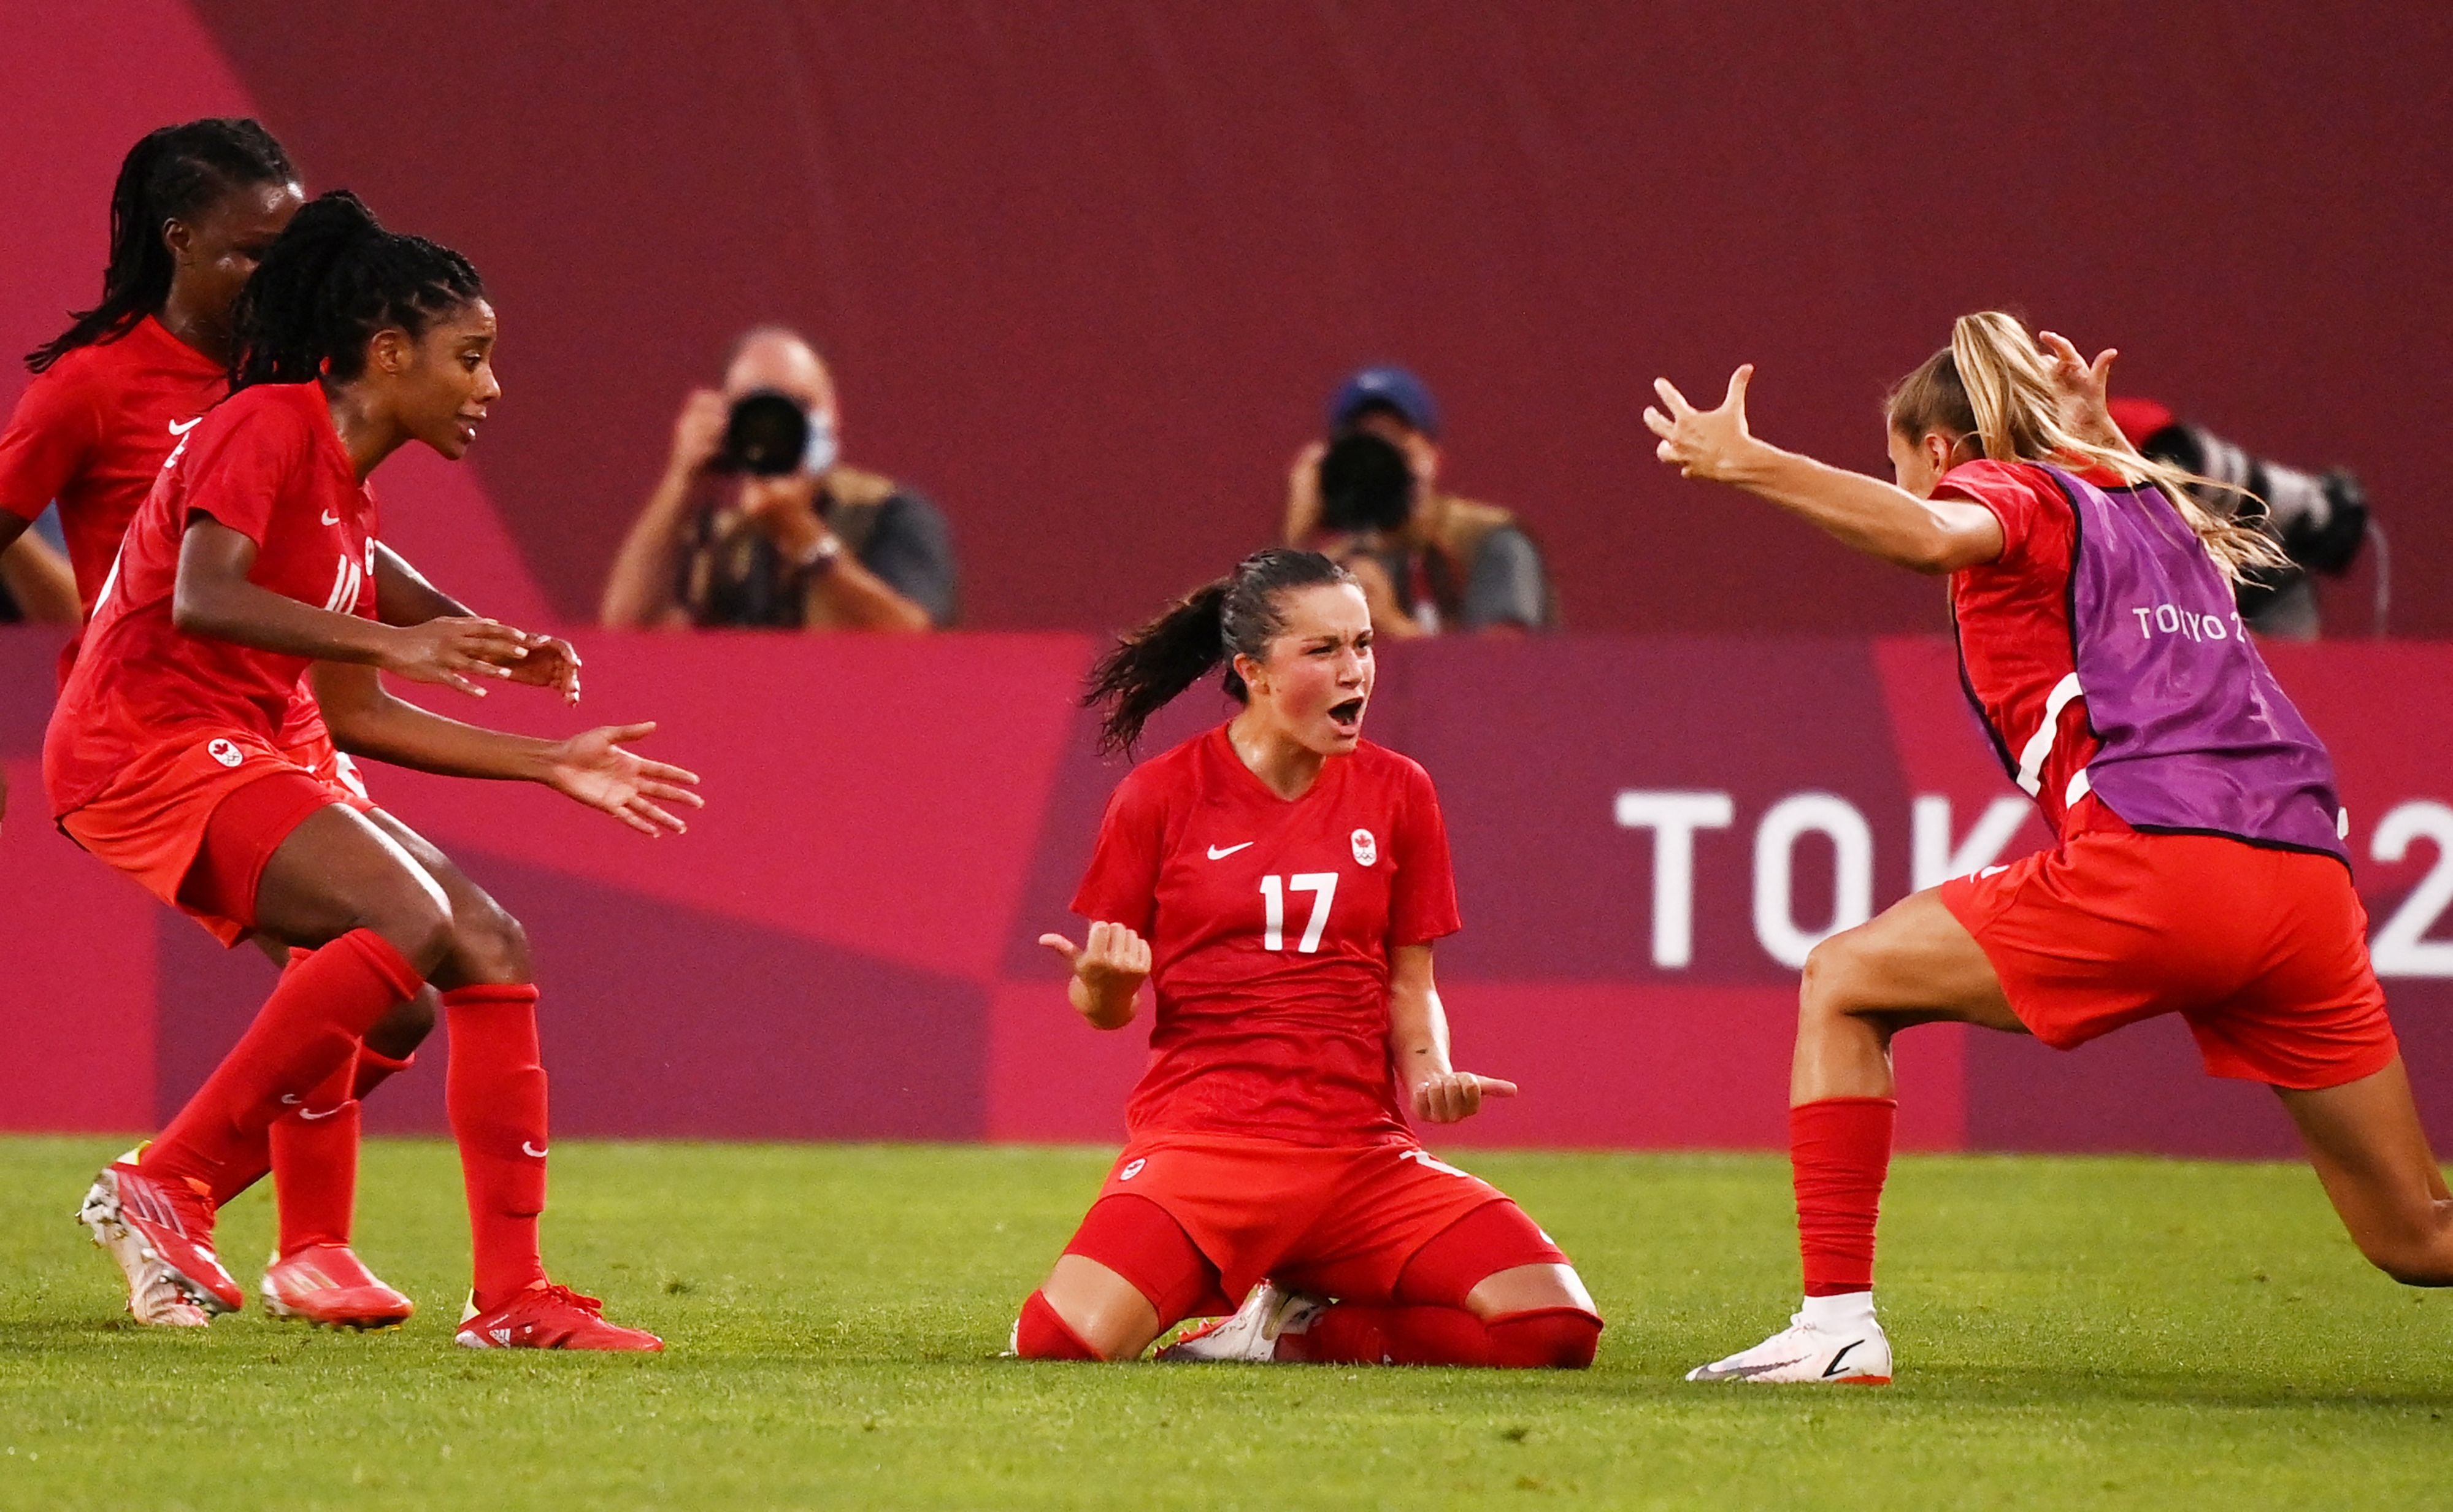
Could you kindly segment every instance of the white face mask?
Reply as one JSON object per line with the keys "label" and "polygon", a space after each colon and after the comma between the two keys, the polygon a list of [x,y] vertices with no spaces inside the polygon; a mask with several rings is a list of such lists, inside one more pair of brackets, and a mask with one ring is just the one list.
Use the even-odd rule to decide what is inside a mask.
{"label": "white face mask", "polygon": [[839,456],[839,445],[831,416],[820,409],[808,412],[808,432],[802,464],[802,470],[805,475],[814,476],[822,474],[835,464]]}

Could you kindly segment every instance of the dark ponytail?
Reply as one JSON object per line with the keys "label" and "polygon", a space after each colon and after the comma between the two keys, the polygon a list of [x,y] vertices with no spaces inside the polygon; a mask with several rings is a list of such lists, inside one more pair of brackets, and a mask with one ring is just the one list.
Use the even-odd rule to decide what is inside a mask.
{"label": "dark ponytail", "polygon": [[394,327],[420,338],[432,321],[485,294],[478,273],[461,254],[424,239],[387,231],[354,193],[333,189],[305,204],[266,254],[233,308],[232,389],[261,383],[298,383],[323,376],[339,383],[352,381],[364,370],[367,342],[378,331]]}
{"label": "dark ponytail", "polygon": [[1248,698],[1245,683],[1230,666],[1234,654],[1263,658],[1270,640],[1285,628],[1278,597],[1289,589],[1355,582],[1346,567],[1317,552],[1272,547],[1245,558],[1229,574],[1193,590],[1154,619],[1126,635],[1094,666],[1083,702],[1087,708],[1106,705],[1099,746],[1103,753],[1130,752],[1147,721],[1175,697],[1223,663],[1228,665],[1223,687],[1239,704]]}
{"label": "dark ponytail", "polygon": [[93,308],[73,314],[70,328],[24,358],[30,370],[42,373],[69,350],[122,336],[147,314],[158,311],[169,295],[174,266],[162,235],[170,220],[193,221],[224,195],[240,188],[292,183],[297,176],[282,147],[259,122],[249,118],[208,118],[158,129],[141,139],[125,156],[110,198],[110,246],[101,300]]}

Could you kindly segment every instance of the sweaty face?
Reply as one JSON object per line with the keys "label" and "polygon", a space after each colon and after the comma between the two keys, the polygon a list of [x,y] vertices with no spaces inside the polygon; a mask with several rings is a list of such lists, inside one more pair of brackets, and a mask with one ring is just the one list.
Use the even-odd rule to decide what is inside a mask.
{"label": "sweaty face", "polygon": [[228,335],[230,308],[263,256],[303,203],[301,188],[295,183],[243,185],[224,194],[191,221],[171,221],[163,232],[173,260],[173,275],[188,305],[201,315],[214,333]]}
{"label": "sweaty face", "polygon": [[[392,410],[410,434],[451,461],[460,459],[470,448],[493,401],[502,395],[490,364],[498,328],[490,303],[478,298],[431,322],[423,337],[409,346],[396,374],[387,374]],[[406,343],[401,332],[380,333],[378,343],[389,337]]]}
{"label": "sweaty face", "polygon": [[1369,609],[1359,587],[1334,583],[1282,592],[1277,607],[1284,626],[1260,661],[1238,656],[1236,668],[1246,679],[1253,706],[1266,714],[1272,725],[1303,746],[1327,756],[1354,750],[1375,675]]}

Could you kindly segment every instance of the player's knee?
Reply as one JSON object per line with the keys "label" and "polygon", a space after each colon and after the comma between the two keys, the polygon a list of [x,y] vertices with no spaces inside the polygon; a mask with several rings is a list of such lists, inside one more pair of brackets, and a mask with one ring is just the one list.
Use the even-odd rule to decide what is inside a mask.
{"label": "player's knee", "polygon": [[429,1036],[435,1023],[435,999],[429,988],[396,1004],[367,1031],[366,1041],[383,1054],[394,1060],[404,1060]]}
{"label": "player's knee", "polygon": [[471,983],[512,984],[527,983],[533,978],[525,926],[490,899],[484,899],[479,905],[456,909],[451,953],[461,977]]}
{"label": "player's knee", "polygon": [[389,942],[424,976],[430,977],[450,952],[455,922],[450,905],[437,890],[408,885],[390,897],[372,900],[361,918],[361,925]]}
{"label": "player's knee", "polygon": [[1859,962],[1860,947],[1849,931],[1824,940],[1810,950],[1801,975],[1800,989],[1801,1021],[1825,1021],[1847,1014],[1855,1005],[1854,987],[1861,973]]}
{"label": "player's knee", "polygon": [[2363,1256],[2377,1268],[2401,1284],[2419,1287],[2440,1287],[2453,1285],[2453,1233],[2442,1232],[2424,1235],[2366,1236],[2359,1241]]}
{"label": "player's knee", "polygon": [[1039,1291],[1034,1291],[1025,1302],[1011,1336],[1011,1348],[1019,1358],[1033,1361],[1102,1362],[1105,1357],[1071,1327]]}
{"label": "player's knee", "polygon": [[1592,1365],[1604,1323],[1600,1317],[1580,1307],[1552,1307],[1493,1318],[1486,1324],[1496,1363],[1504,1367],[1540,1369],[1584,1369]]}

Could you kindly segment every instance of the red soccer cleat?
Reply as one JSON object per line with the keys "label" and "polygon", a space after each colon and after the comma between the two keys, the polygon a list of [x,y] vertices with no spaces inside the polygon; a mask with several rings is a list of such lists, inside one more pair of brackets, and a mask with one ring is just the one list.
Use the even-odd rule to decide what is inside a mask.
{"label": "red soccer cleat", "polygon": [[347,1245],[322,1243],[305,1245],[288,1257],[274,1256],[263,1275],[260,1291],[268,1311],[275,1317],[299,1320],[317,1326],[361,1330],[393,1328],[406,1322],[414,1312],[414,1303],[375,1277]]}
{"label": "red soccer cleat", "polygon": [[[132,1312],[167,1284],[209,1321],[211,1316],[237,1311],[243,1305],[243,1293],[210,1248],[215,1211],[211,1203],[193,1184],[178,1179],[156,1179],[125,1160],[104,1168],[88,1193],[77,1215],[100,1245],[117,1261],[130,1283]],[[141,1321],[187,1322],[165,1317]]]}
{"label": "red soccer cleat", "polygon": [[521,1348],[662,1352],[664,1342],[652,1334],[609,1323],[602,1317],[602,1303],[555,1283],[538,1283],[497,1308],[479,1314],[471,1298],[455,1341],[460,1346],[478,1349]]}

